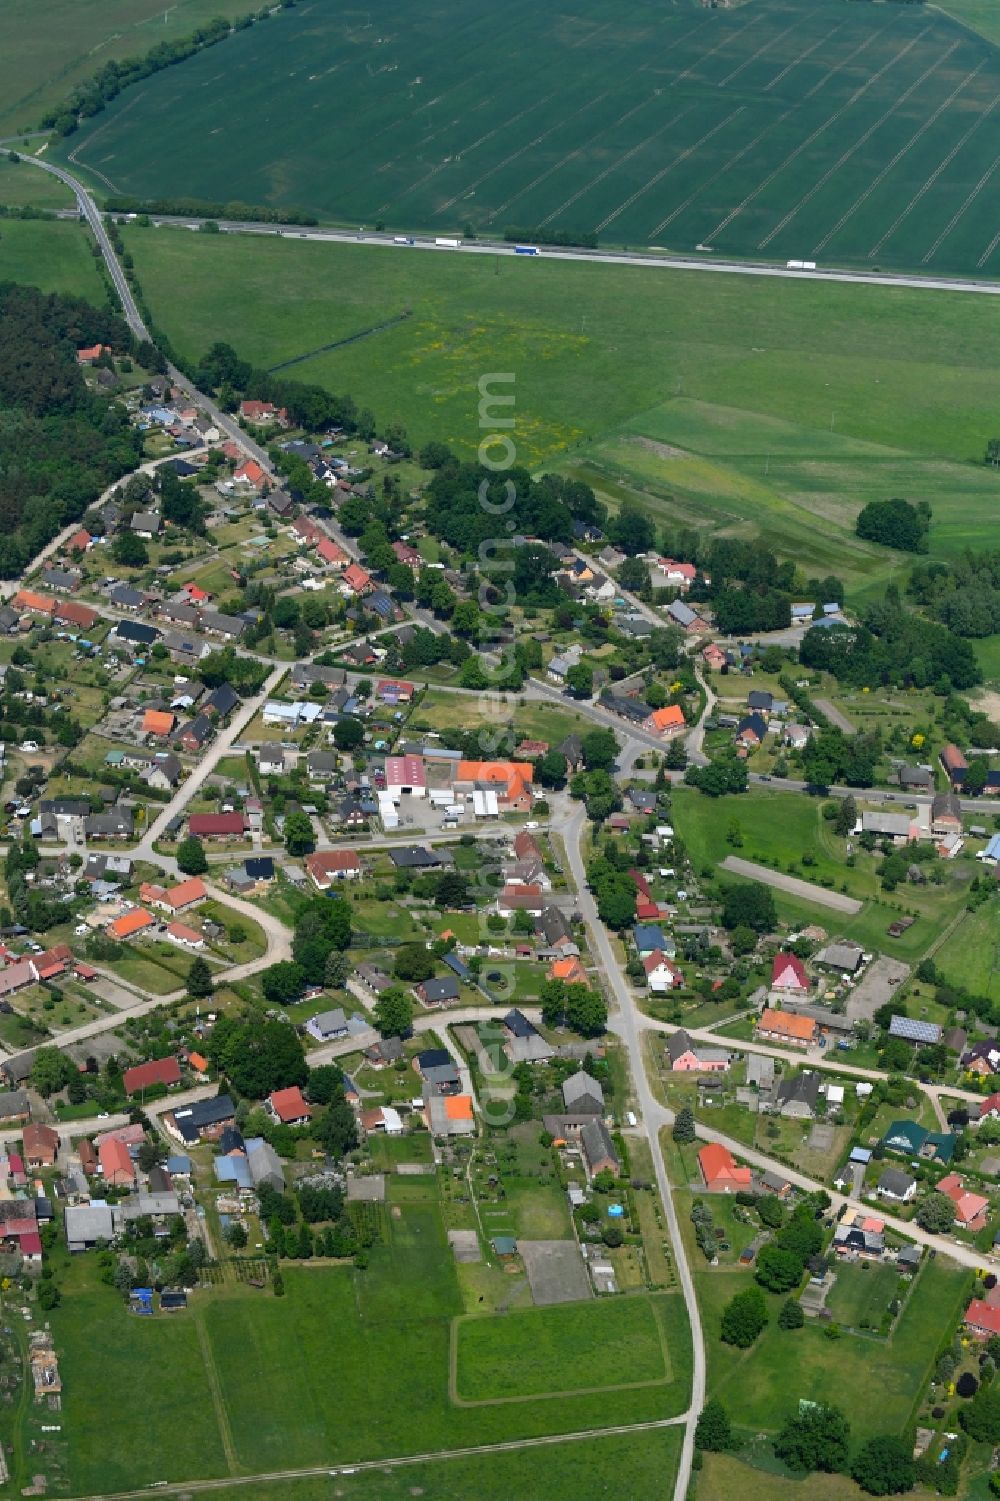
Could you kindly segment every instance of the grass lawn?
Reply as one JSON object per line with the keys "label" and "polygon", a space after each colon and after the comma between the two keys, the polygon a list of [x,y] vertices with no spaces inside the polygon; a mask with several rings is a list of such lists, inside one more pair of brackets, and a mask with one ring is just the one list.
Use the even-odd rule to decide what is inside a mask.
{"label": "grass lawn", "polygon": [[148,947],[141,949],[133,946],[119,959],[109,961],[107,967],[126,983],[155,994],[167,994],[183,987],[189,969],[194,956],[178,953],[180,962],[163,960]]}
{"label": "grass lawn", "polygon": [[[352,906],[352,926],[356,932],[368,933],[376,937],[397,937],[402,940],[418,939],[424,936],[409,909],[392,901],[386,902],[379,901],[372,897],[356,897],[353,891],[346,891]],[[386,954],[382,965],[391,967],[391,954]]]}
{"label": "grass lawn", "polygon": [[[104,287],[91,252],[91,239],[84,227],[71,221],[14,220],[5,218],[0,243],[0,279],[18,281],[36,286],[46,293],[55,291],[84,297],[96,305],[104,305]],[[25,173],[35,170],[24,166]]]}
{"label": "grass lawn", "polygon": [[843,1326],[858,1329],[866,1324],[877,1329],[891,1301],[897,1294],[899,1278],[894,1266],[860,1262],[839,1264],[836,1270],[836,1283],[827,1298],[826,1307],[836,1321]]}
{"label": "grass lawn", "polygon": [[[439,692],[431,687],[413,713],[408,728],[420,727],[439,732],[448,729],[477,727],[482,724],[496,730],[496,707],[485,701],[478,701],[472,696]],[[544,740],[553,745],[557,744],[570,733],[588,729],[588,722],[574,712],[531,702],[520,704],[516,698],[510,698],[502,710],[518,741],[523,738]]]}
{"label": "grass lawn", "polygon": [[[539,1396],[595,1387],[615,1387],[623,1381],[640,1384],[669,1380],[670,1364],[656,1310],[661,1298],[641,1296],[591,1303],[568,1304],[513,1312],[502,1319],[471,1317],[457,1324],[457,1390],[462,1400],[480,1402]],[[628,1352],[627,1364],[607,1360],[607,1352],[615,1347]]]}

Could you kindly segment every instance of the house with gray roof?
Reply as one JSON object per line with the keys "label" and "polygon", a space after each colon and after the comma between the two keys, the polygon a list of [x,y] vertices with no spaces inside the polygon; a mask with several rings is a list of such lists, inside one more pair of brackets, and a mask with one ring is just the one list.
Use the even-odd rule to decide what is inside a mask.
{"label": "house with gray roof", "polygon": [[255,1188],[263,1183],[280,1192],[284,1190],[285,1180],[283,1169],[278,1155],[270,1145],[262,1139],[254,1138],[247,1142],[247,1159],[252,1183]]}
{"label": "house with gray roof", "polygon": [[81,1252],[92,1248],[101,1243],[110,1244],[114,1237],[112,1208],[104,1201],[93,1201],[88,1204],[70,1205],[64,1211],[64,1226],[68,1248],[71,1253]]}
{"label": "house with gray roof", "polygon": [[876,1186],[876,1192],[879,1197],[900,1203],[908,1202],[914,1198],[917,1188],[917,1179],[903,1170],[888,1166],[882,1173]]}
{"label": "house with gray roof", "polygon": [[811,1119],[815,1116],[820,1087],[820,1076],[816,1071],[806,1070],[792,1078],[785,1078],[779,1083],[775,1096],[775,1102],[778,1113],[783,1117],[799,1119]]}
{"label": "house with gray roof", "polygon": [[583,1126],[580,1135],[581,1148],[589,1181],[599,1173],[607,1171],[618,1177],[621,1171],[621,1162],[609,1132],[603,1121],[596,1118]]}
{"label": "house with gray roof", "polygon": [[566,1111],[571,1114],[588,1114],[601,1115],[604,1111],[604,1095],[602,1085],[582,1068],[563,1082],[562,1088],[563,1100]]}

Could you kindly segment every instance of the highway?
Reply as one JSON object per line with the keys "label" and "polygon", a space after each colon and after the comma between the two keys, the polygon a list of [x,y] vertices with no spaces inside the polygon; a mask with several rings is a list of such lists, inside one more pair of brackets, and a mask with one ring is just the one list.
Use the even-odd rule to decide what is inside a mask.
{"label": "highway", "polygon": [[[792,281],[818,282],[990,295],[1000,295],[1000,284],[986,279],[954,278],[840,268],[792,269],[785,264],[718,259],[708,250],[701,256],[675,254],[663,249],[603,248],[537,246],[537,259],[616,265],[650,269],[751,276]],[[448,255],[501,256],[527,260],[509,241],[491,239],[463,240],[459,246],[439,243],[439,238],[422,233],[406,236],[379,231],[316,226],[280,225],[256,221],[216,220],[222,232],[305,240],[313,242],[340,243],[404,251],[430,251]],[[196,217],[155,214],[149,216],[156,227],[194,229],[204,221]],[[76,181],[61,169],[51,168],[75,189]],[[25,161],[38,160],[26,155]]]}
{"label": "highway", "polygon": [[[606,266],[632,266],[677,272],[707,272],[723,276],[757,276],[795,282],[837,282],[848,287],[901,287],[911,291],[950,291],[988,297],[1000,296],[1000,282],[957,276],[920,276],[899,272],[885,272],[818,267],[814,270],[792,269],[782,262],[717,260],[709,250],[701,257],[673,254],[663,249],[593,249],[538,245],[538,257],[527,257],[506,240],[463,240],[458,248],[428,234],[395,234],[371,230],[340,230],[323,225],[263,224],[253,219],[217,219],[223,234],[257,234],[336,245],[364,245],[392,251],[434,251],[441,255],[503,255],[521,260],[578,261]],[[106,235],[99,210],[83,183],[65,168],[26,153],[20,158],[60,178],[73,193],[103,252]],[[111,272],[131,326],[140,338],[149,338],[127,283],[111,251],[118,272]],[[204,219],[153,213],[152,222],[162,228],[197,228]],[[20,141],[10,140],[4,146],[20,147]]]}

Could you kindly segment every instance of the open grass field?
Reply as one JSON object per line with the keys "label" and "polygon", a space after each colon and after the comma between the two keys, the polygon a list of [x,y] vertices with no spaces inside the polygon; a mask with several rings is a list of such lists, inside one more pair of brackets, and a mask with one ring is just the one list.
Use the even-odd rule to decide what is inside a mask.
{"label": "open grass field", "polygon": [[25,205],[54,211],[74,207],[75,199],[71,190],[57,178],[20,163],[14,163],[5,155],[0,158],[0,203],[20,206]]}
{"label": "open grass field", "polygon": [[[817,922],[832,932],[909,962],[920,958],[932,943],[961,912],[974,861],[949,862],[948,883],[942,887],[903,885],[890,895],[882,894],[875,870],[879,859],[857,851],[857,865],[848,869],[842,855],[843,846],[822,817],[820,799],[783,797],[779,817],[775,817],[779,793],[756,792],[710,800],[687,788],[676,788],[673,794],[674,822],[685,841],[697,869],[714,871],[729,854],[771,865],[775,869],[812,882],[833,881],[833,888],[865,902],[860,912],[849,916],[778,890],[773,892],[779,917],[793,924]],[[917,921],[898,939],[889,939],[885,930],[903,911],[917,914]],[[744,844],[736,850],[726,842],[732,824],[738,824]],[[810,854],[816,863],[803,867],[802,854]],[[738,879],[723,872],[723,880]]]}
{"label": "open grass field", "polygon": [[341,222],[497,233],[509,224],[598,233],[604,241],[754,256],[970,271],[990,269],[1000,242],[988,187],[1000,153],[1000,116],[994,116],[1000,63],[991,46],[946,17],[912,6],[893,11],[832,1],[776,0],[721,11],[638,0],[626,16],[609,0],[579,0],[555,12],[517,0],[500,15],[486,0],[435,0],[416,12],[402,0],[385,0],[364,14],[314,0],[130,89],[61,148],[113,190],[304,207]]}
{"label": "open grass field", "polygon": [[60,104],[74,86],[91,75],[108,60],[136,56],[163,41],[175,41],[216,16],[239,16],[248,10],[242,0],[80,0],[6,0],[0,9],[0,135],[35,127],[46,110]]}
{"label": "open grass field", "polygon": [[[194,1319],[131,1319],[119,1298],[106,1288],[97,1289],[91,1266],[71,1266],[71,1291],[51,1318],[64,1387],[62,1420],[71,1436],[69,1471],[77,1491],[114,1490],[168,1478],[225,1476],[227,1469],[218,1423],[207,1388]],[[139,1448],[128,1442],[129,1415],[139,1390],[155,1409],[157,1420]],[[108,1442],[108,1414],[121,1415],[120,1441]],[[95,1354],[95,1331],[100,1328],[100,1355]],[[95,1362],[101,1374],[95,1380]]]}
{"label": "open grass field", "polygon": [[896,1269],[890,1265],[875,1265],[864,1262],[838,1265],[835,1284],[827,1299],[826,1306],[836,1321],[847,1327],[859,1328],[865,1325],[878,1328],[890,1302],[897,1294],[899,1279]]}
{"label": "open grass field", "polygon": [[733,1496],[745,1501],[858,1501],[863,1494],[848,1476],[814,1472],[800,1480],[753,1468],[731,1455],[707,1454],[697,1482],[698,1501],[732,1501]]}
{"label": "open grass field", "polygon": [[908,564],[902,556],[854,538],[854,517],[867,500],[901,494],[932,505],[931,552],[945,557],[979,544],[993,519],[1000,479],[980,461],[996,425],[992,367],[1000,321],[995,299],[887,288],[785,282],[614,266],[396,252],[390,248],[131,228],[125,237],[154,316],[183,355],[195,358],[219,338],[262,367],[320,349],[409,310],[403,322],[300,363],[296,373],[372,407],[381,421],[401,419],[415,443],[438,437],[471,458],[479,439],[478,382],[484,371],[510,371],[516,376],[515,439],[519,459],[533,468],[556,463],[594,486],[614,509],[627,499],[646,507],[659,523],[679,522],[726,533],[760,533],[807,570],[838,572],[858,597]]}
{"label": "open grass field", "polygon": [[[488,1453],[478,1457],[444,1458],[394,1469],[379,1468],[372,1471],[338,1475],[333,1492],[327,1476],[238,1485],[214,1491],[217,1501],[329,1501],[334,1493],[340,1501],[410,1501],[419,1495],[432,1501],[510,1501],[510,1497],[537,1494],[543,1474],[545,1501],[606,1501],[609,1495],[633,1497],[671,1494],[679,1453],[681,1429],[670,1428],[573,1441],[547,1449],[542,1459],[532,1450]],[[816,1490],[817,1501],[827,1501],[827,1491]]]}
{"label": "open grass field", "polygon": [[[368,1270],[323,1266],[284,1267],[286,1296],[280,1300],[233,1283],[195,1294],[189,1312],[172,1319],[132,1319],[113,1290],[98,1285],[95,1258],[79,1257],[66,1267],[64,1300],[52,1321],[66,1384],[63,1419],[72,1438],[68,1459],[71,1491],[89,1494],[175,1480],[339,1463],[649,1420],[679,1413],[689,1399],[690,1353],[682,1300],[674,1293],[660,1298],[670,1368],[657,1347],[659,1385],[568,1396],[557,1402],[498,1403],[468,1408],[454,1405],[448,1396],[452,1322],[465,1308],[431,1180],[413,1180],[417,1194],[394,1198],[389,1244],[373,1248]],[[134,1393],[139,1387],[156,1435],[138,1447],[127,1441],[134,1419]],[[590,1385],[623,1379],[618,1355],[603,1346],[604,1365]],[[584,1305],[604,1330],[605,1304]],[[100,1357],[94,1357],[94,1330],[101,1328]],[[267,1423],[261,1423],[261,1393],[266,1391]],[[153,1383],[140,1374],[156,1368]],[[101,1380],[92,1379],[98,1358]],[[593,1336],[579,1334],[589,1349]]]}
{"label": "open grass field", "polygon": [[[37,286],[44,292],[58,291],[87,298],[97,305],[103,305],[105,298],[104,286],[91,251],[91,241],[83,226],[71,221],[12,220],[5,219],[0,230],[0,280],[11,280]],[[25,173],[34,172],[30,167],[24,167]]]}
{"label": "open grass field", "polygon": [[[623,1384],[652,1384],[670,1379],[669,1355],[657,1318],[657,1298],[631,1297],[596,1303],[570,1304],[516,1311],[503,1318],[467,1318],[457,1324],[457,1390],[461,1399],[483,1403],[566,1393],[594,1387],[613,1388]],[[627,1363],[607,1358],[613,1349],[628,1351]]]}
{"label": "open grass field", "polygon": [[974,993],[1000,1000],[1000,935],[998,931],[995,905],[991,902],[966,916],[953,935],[942,945],[935,958],[947,981],[964,986]]}

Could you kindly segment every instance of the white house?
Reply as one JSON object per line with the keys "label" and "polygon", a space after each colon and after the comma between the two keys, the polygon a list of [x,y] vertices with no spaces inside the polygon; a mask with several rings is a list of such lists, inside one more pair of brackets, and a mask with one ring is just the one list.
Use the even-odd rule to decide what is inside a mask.
{"label": "white house", "polygon": [[648,987],[654,993],[667,993],[684,986],[683,974],[677,966],[658,949],[644,958],[642,962],[646,975]]}

